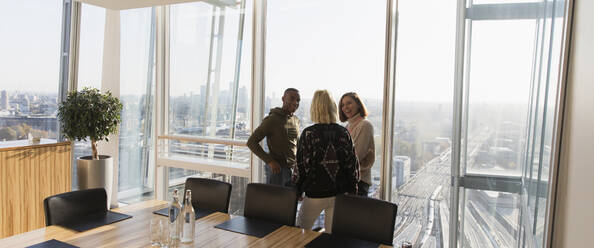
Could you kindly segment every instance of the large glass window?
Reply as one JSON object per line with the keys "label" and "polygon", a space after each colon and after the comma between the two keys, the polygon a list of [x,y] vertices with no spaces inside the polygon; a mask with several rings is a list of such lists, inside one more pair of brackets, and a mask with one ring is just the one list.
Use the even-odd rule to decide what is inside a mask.
{"label": "large glass window", "polygon": [[15,140],[26,140],[30,136],[34,136],[54,140],[58,138],[57,105],[58,101],[60,62],[61,55],[60,50],[63,4],[62,0],[34,0],[30,1],[2,1],[0,11],[0,75],[0,142]]}
{"label": "large glass window", "polygon": [[419,247],[447,247],[449,230],[451,154],[454,72],[454,47],[455,41],[456,1],[435,0],[431,1],[399,0],[398,5],[398,32],[396,69],[394,129],[392,168],[392,195],[390,200],[398,204],[398,213],[395,230],[395,245],[399,245],[404,241],[411,242]]}
{"label": "large glass window", "polygon": [[[128,203],[138,201],[150,196],[153,191],[153,144],[152,139],[154,131],[152,125],[154,89],[155,85],[155,60],[156,16],[153,8],[132,9],[119,11],[116,15],[108,15],[107,10],[92,5],[82,4],[81,9],[81,19],[78,72],[78,89],[85,87],[92,87],[104,90],[114,86],[109,82],[103,82],[105,64],[119,63],[119,85],[115,85],[123,106],[117,142],[112,142],[108,145],[119,145],[118,149],[118,201]],[[119,39],[117,49],[105,45],[106,40],[105,33],[106,28],[116,29],[119,35]],[[75,142],[74,157],[90,155],[90,142]],[[111,53],[118,52],[120,57],[106,56],[107,52]],[[73,173],[73,185],[76,186],[76,173],[74,168]],[[117,22],[108,22],[107,18],[118,18]],[[112,27],[106,27],[107,23],[120,23]],[[120,61],[104,61],[110,58]]]}
{"label": "large glass window", "polygon": [[536,20],[511,20],[473,21],[471,28],[469,59],[467,64],[468,76],[468,111],[466,132],[468,143],[466,150],[466,173],[512,176],[518,177],[522,174],[523,150],[526,139],[526,117],[528,110],[528,103],[533,60],[536,25]]}
{"label": "large glass window", "polygon": [[[531,78],[533,70],[537,21],[534,15],[515,16],[511,14],[521,9],[534,8],[534,5],[519,4],[507,5],[507,8],[497,8],[499,3],[490,5],[490,14],[486,15],[478,10],[480,5],[470,1],[466,23],[464,79],[462,134],[462,145],[460,168],[465,190],[459,190],[461,200],[460,211],[459,243],[464,247],[473,247],[477,244],[487,247],[517,246],[519,239],[520,219],[518,198],[518,189],[511,187],[500,188],[502,184],[519,183],[522,172],[526,142],[526,125],[530,92]],[[473,190],[479,188],[494,191]]]}
{"label": "large glass window", "polygon": [[[82,4],[81,9],[81,20],[79,36],[78,66],[77,85],[78,90],[89,87],[101,89],[101,80],[104,42],[105,16],[105,9],[97,6],[86,4]],[[76,162],[77,158],[83,156],[88,156],[92,153],[90,141],[75,141],[73,146],[72,175],[72,186],[73,190],[78,189],[77,171]]]}
{"label": "large glass window", "polygon": [[384,67],[386,1],[368,1],[363,4],[359,1],[345,0],[319,1],[312,0],[300,1],[287,1],[269,0],[267,8],[265,95],[265,114],[272,108],[282,106],[281,98],[286,88],[292,87],[300,90],[301,100],[296,116],[301,120],[301,129],[313,124],[309,116],[310,105],[313,94],[317,89],[326,89],[330,91],[338,105],[341,95],[348,92],[356,92],[362,99],[369,111],[368,120],[373,124],[376,155],[375,163],[372,168],[372,186],[369,194],[379,198],[378,188],[380,177],[382,114]]}
{"label": "large glass window", "polygon": [[251,76],[251,1],[244,4],[246,9],[242,10],[240,4],[221,6],[205,2],[174,5],[170,9],[170,80],[169,133],[190,135],[206,137],[215,137],[245,140],[249,137],[249,124]]}
{"label": "large glass window", "polygon": [[463,247],[474,247],[478,244],[483,247],[542,247],[544,243],[545,217],[547,209],[549,172],[554,128],[554,109],[556,98],[561,49],[563,1],[543,1],[538,3],[523,1],[496,1],[492,3],[468,1],[466,22],[464,79],[462,132],[461,171],[463,187],[460,191],[460,209],[459,244]]}
{"label": "large glass window", "polygon": [[250,134],[251,51],[252,1],[243,0],[238,2],[220,1],[210,1],[170,5],[169,26],[170,57],[169,62],[169,84],[168,135],[176,137],[190,137],[208,140],[181,140],[173,138],[167,142],[167,154],[161,154],[178,165],[182,161],[192,161],[196,166],[225,167],[245,172],[241,175],[229,171],[224,168],[218,173],[176,166],[169,167],[169,190],[184,183],[187,177],[205,177],[230,182],[233,186],[230,209],[230,213],[242,213],[245,190],[248,180],[250,151],[244,144]]}
{"label": "large glass window", "polygon": [[[561,49],[563,1],[474,0],[466,1],[466,11],[459,13],[465,16],[465,30],[456,38],[456,5],[461,1],[436,1],[431,3],[435,8],[426,8],[426,2],[398,1],[398,38],[396,54],[396,73],[394,131],[392,170],[392,200],[400,205],[396,222],[395,245],[407,240],[420,247],[449,247],[452,232],[457,232],[457,246],[464,247],[543,247],[548,195],[548,186],[552,145],[554,141],[554,114]],[[460,120],[452,120],[455,83],[461,83],[462,91],[456,93],[454,98],[462,104]],[[450,189],[451,171],[459,171],[460,189]],[[461,142],[460,161],[452,161],[453,142]],[[458,212],[450,212],[452,193],[458,196]],[[461,123],[461,140],[452,140],[457,123]],[[454,61],[462,61],[460,69],[455,67]],[[461,50],[455,50],[457,41],[462,43]],[[456,68],[463,72],[455,77]],[[459,221],[450,219],[456,215]]]}
{"label": "large glass window", "polygon": [[155,73],[154,69],[156,26],[155,8],[144,8],[121,11],[120,36],[120,98],[123,104],[122,119],[119,130],[119,201],[130,202],[149,195],[153,192],[153,144],[152,139],[154,131],[152,125]]}

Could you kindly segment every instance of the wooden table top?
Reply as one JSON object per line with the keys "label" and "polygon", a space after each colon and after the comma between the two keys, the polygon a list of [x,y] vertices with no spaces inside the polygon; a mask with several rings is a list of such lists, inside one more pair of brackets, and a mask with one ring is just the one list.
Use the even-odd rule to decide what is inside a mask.
{"label": "wooden table top", "polygon": [[[36,244],[51,239],[56,239],[80,247],[150,247],[149,232],[149,223],[151,219],[156,218],[166,219],[166,217],[151,213],[168,205],[165,201],[151,200],[115,209],[111,211],[124,213],[134,216],[129,219],[83,232],[78,232],[58,226],[50,226],[0,240],[0,247],[24,247]],[[295,227],[284,226],[269,234],[263,238],[259,238],[216,228],[213,227],[234,217],[223,213],[217,212],[196,220],[196,234],[194,242],[180,247],[302,247],[321,234],[320,233]],[[379,247],[391,247],[382,245]]]}

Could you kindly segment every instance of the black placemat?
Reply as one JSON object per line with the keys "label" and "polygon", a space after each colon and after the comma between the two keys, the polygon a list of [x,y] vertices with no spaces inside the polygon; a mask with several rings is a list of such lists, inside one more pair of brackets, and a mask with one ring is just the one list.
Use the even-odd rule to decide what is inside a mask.
{"label": "black placemat", "polygon": [[312,248],[340,247],[341,248],[369,248],[373,247],[376,248],[381,245],[378,243],[358,239],[339,236],[332,235],[325,233],[322,234],[315,239],[305,245],[305,247]]}
{"label": "black placemat", "polygon": [[[217,211],[198,209],[199,208],[194,208],[195,212],[195,219],[198,219],[209,215]],[[169,209],[168,207],[152,212],[155,214],[161,215],[167,217],[169,216]]]}
{"label": "black placemat", "polygon": [[281,224],[254,219],[249,219],[242,216],[238,216],[230,220],[215,226],[217,228],[244,234],[261,238],[265,236],[279,228],[283,226],[283,224]]}
{"label": "black placemat", "polygon": [[63,223],[57,224],[64,227],[70,229],[81,232],[88,230],[105,225],[111,224],[120,221],[127,219],[132,217],[132,216],[120,213],[109,211],[94,214],[81,218],[75,222]]}
{"label": "black placemat", "polygon": [[67,243],[62,242],[55,239],[51,239],[53,240],[50,240],[43,242],[30,246],[26,247],[27,248],[80,248],[77,246],[71,245]]}

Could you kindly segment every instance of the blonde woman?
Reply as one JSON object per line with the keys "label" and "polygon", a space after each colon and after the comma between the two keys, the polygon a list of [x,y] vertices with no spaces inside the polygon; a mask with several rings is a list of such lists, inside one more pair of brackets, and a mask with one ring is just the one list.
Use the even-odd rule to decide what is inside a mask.
{"label": "blonde woman", "polygon": [[305,194],[297,219],[298,225],[306,229],[311,229],[315,221],[323,210],[325,213],[325,231],[331,234],[335,195],[347,193],[356,194],[359,174],[358,162],[350,135],[347,129],[337,123],[337,105],[327,90],[318,90],[314,94],[310,110],[310,115],[314,125],[310,126],[303,130],[298,143],[297,154],[297,164],[293,174],[293,181],[296,185],[299,196]]}
{"label": "blonde woman", "polygon": [[354,143],[356,154],[360,163],[360,174],[361,180],[358,185],[358,195],[367,196],[371,183],[371,169],[375,161],[375,156],[374,131],[371,122],[366,119],[368,111],[356,92],[347,92],[341,98],[339,104],[339,116],[341,122],[347,122],[346,127],[348,130]]}

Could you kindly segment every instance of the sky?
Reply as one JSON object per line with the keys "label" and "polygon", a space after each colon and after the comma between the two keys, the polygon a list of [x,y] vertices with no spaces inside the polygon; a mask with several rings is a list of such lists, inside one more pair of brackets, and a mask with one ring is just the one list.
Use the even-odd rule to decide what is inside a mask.
{"label": "sky", "polygon": [[0,38],[0,89],[28,91],[51,92],[58,92],[58,87],[60,53],[61,19],[62,0],[38,0],[16,1],[0,0]]}
{"label": "sky", "polygon": [[[300,88],[303,98],[309,98],[316,89],[328,89],[337,97],[348,91],[358,92],[363,98],[381,99],[383,95],[386,3],[382,0],[359,1],[349,0],[268,0],[266,54],[266,96],[280,96],[286,87]],[[456,1],[432,0],[424,1],[400,0],[399,5],[399,19],[397,49],[396,101],[451,102],[453,96]],[[0,39],[0,88],[11,91],[29,89],[48,92],[57,92],[62,0],[43,0],[9,1],[1,0],[6,8],[0,9],[0,35],[15,39]],[[470,56],[470,101],[527,103],[534,42],[535,21],[490,22],[473,22]],[[208,48],[210,33],[211,7],[204,3],[177,4],[171,8],[171,95],[198,94],[208,78]],[[150,17],[150,8],[121,11],[121,94],[140,94],[145,91]],[[105,9],[84,4],[81,27],[79,79],[81,85],[100,86],[105,16]],[[239,13],[236,9],[227,9],[225,19],[220,90],[227,90],[234,75]],[[246,22],[240,71],[240,86],[250,87],[251,69],[252,1],[247,1]]]}

